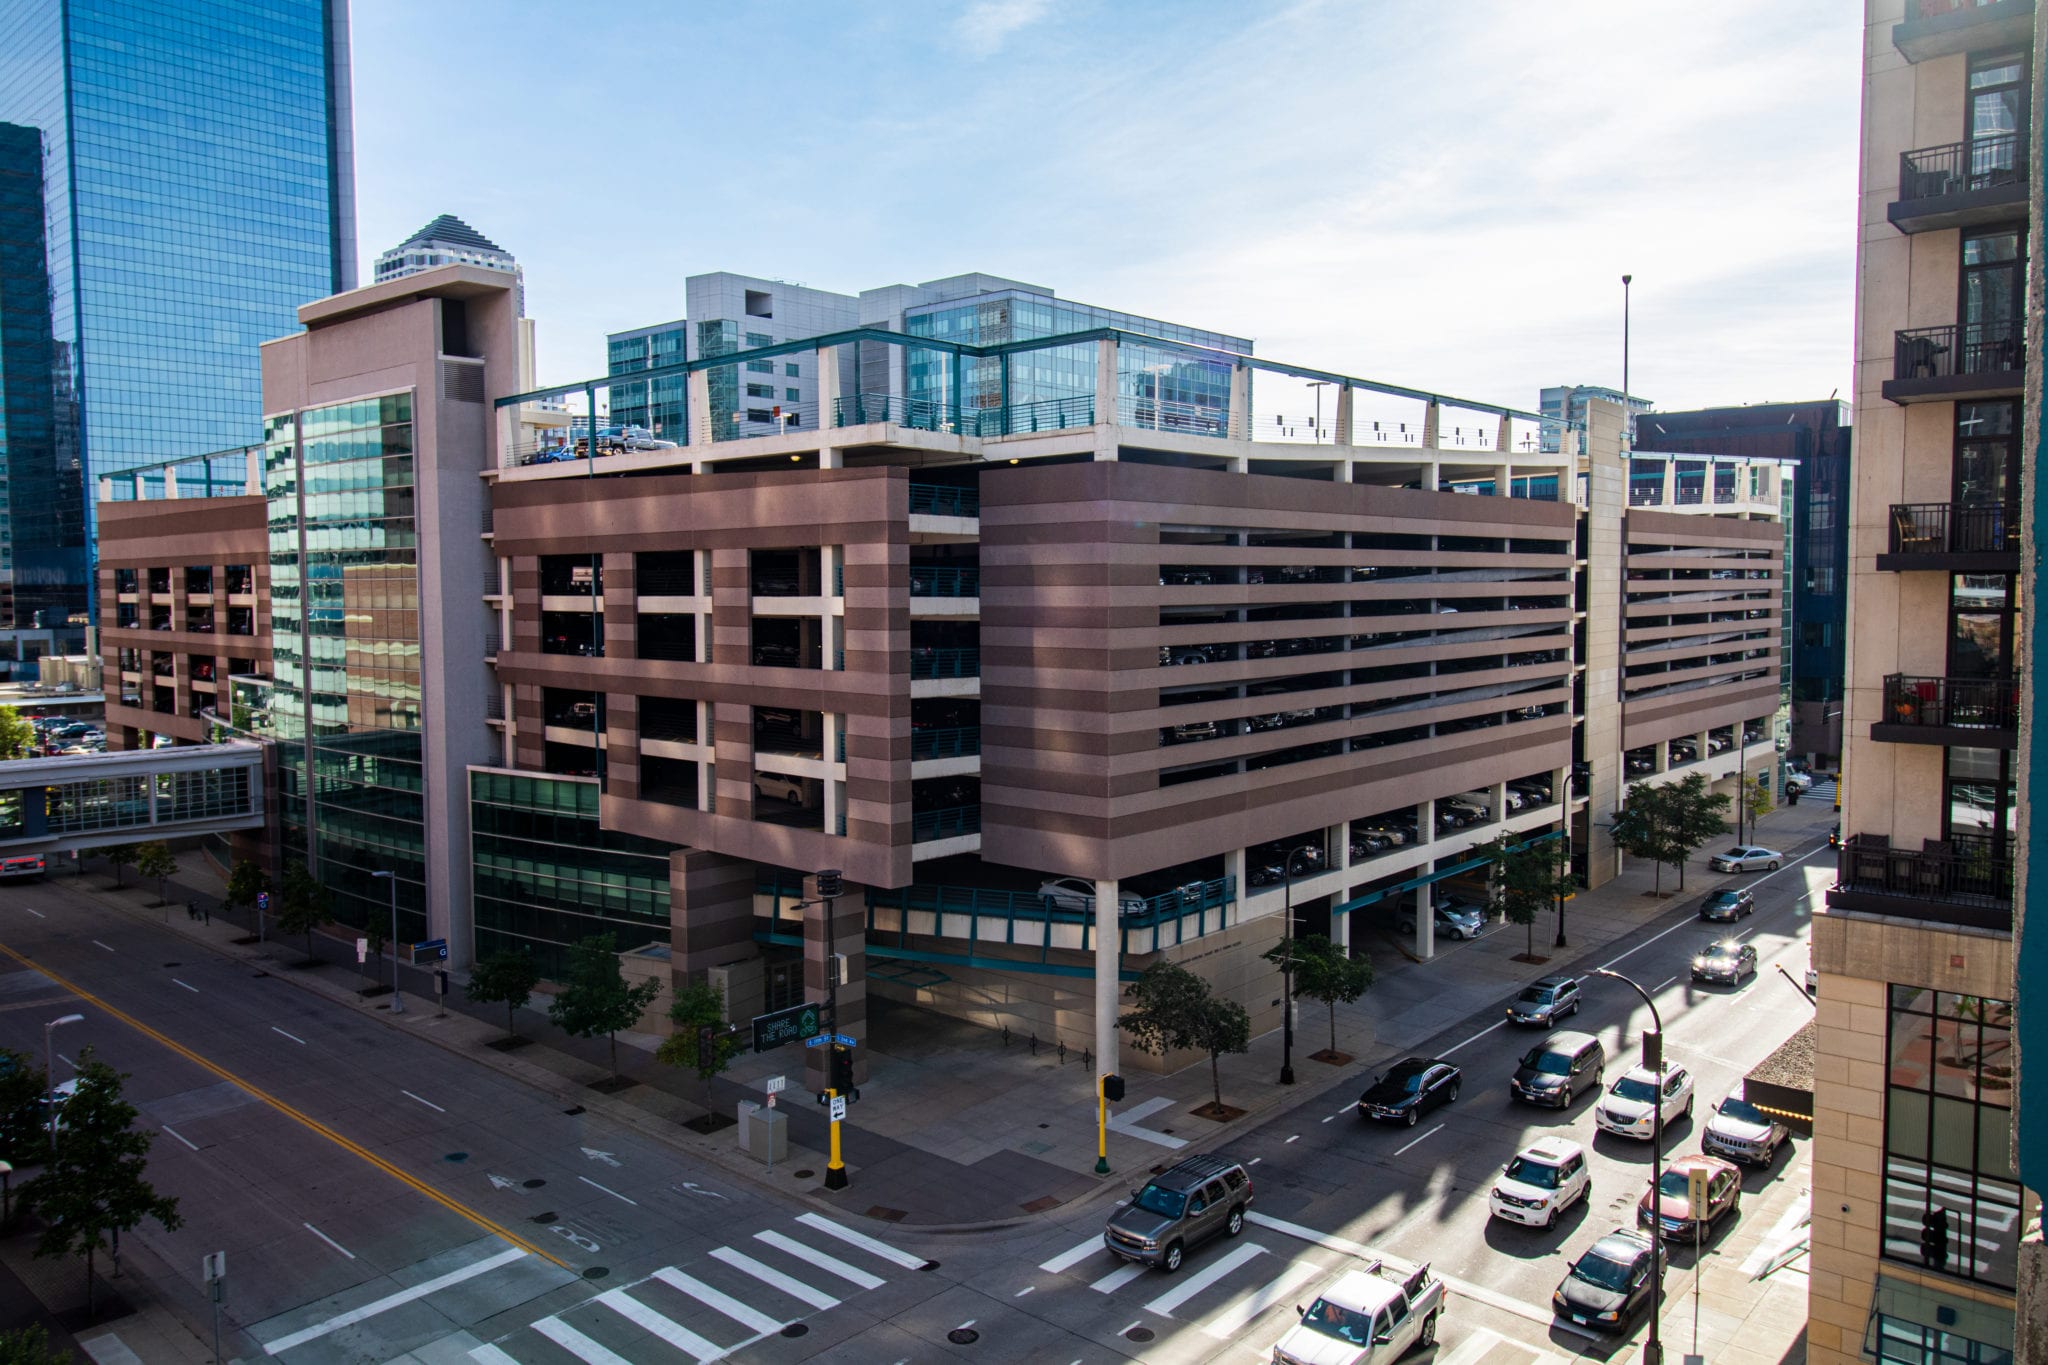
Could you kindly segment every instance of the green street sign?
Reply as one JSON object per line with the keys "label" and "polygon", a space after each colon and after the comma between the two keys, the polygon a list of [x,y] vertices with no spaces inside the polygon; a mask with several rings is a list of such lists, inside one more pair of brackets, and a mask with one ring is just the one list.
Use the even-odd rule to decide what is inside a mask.
{"label": "green street sign", "polygon": [[757,1053],[813,1037],[821,1031],[821,1010],[817,1004],[804,1004],[756,1017],[752,1020],[753,1050]]}

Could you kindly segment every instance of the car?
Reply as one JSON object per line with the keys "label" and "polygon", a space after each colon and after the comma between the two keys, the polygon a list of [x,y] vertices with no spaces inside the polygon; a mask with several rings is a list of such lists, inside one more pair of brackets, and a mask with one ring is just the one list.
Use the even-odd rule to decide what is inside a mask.
{"label": "car", "polygon": [[1700,918],[1705,920],[1731,922],[1743,916],[1753,914],[1755,908],[1754,895],[1748,889],[1724,889],[1710,894],[1701,905]]}
{"label": "car", "polygon": [[1103,1233],[1105,1246],[1119,1257],[1174,1272],[1180,1268],[1187,1250],[1218,1235],[1237,1236],[1243,1231],[1246,1211],[1254,1200],[1250,1171],[1237,1160],[1213,1155],[1186,1158],[1154,1176],[1110,1217]]}
{"label": "car", "polygon": [[1432,1275],[1428,1264],[1412,1265],[1378,1257],[1361,1269],[1346,1269],[1305,1308],[1297,1308],[1299,1319],[1270,1350],[1273,1365],[1388,1365],[1416,1347],[1434,1347],[1447,1289],[1441,1279]]}
{"label": "car", "polygon": [[53,1090],[40,1094],[35,1098],[36,1125],[40,1128],[54,1127],[60,1130],[65,1126],[64,1109],[75,1096],[79,1086],[79,1079],[74,1077],[56,1085]]}
{"label": "car", "polygon": [[[1043,880],[1038,889],[1038,895],[1046,900],[1053,909],[1077,913],[1092,914],[1095,906],[1095,886],[1083,879],[1071,877],[1060,877]],[[1148,903],[1142,896],[1120,890],[1118,894],[1119,916],[1143,915],[1146,911]]]}
{"label": "car", "polygon": [[[1433,933],[1447,938],[1461,941],[1475,938],[1483,932],[1486,922],[1485,912],[1481,908],[1454,896],[1446,896],[1432,905]],[[1416,927],[1416,913],[1413,907],[1403,907],[1397,918],[1398,932],[1413,935]]]}
{"label": "car", "polygon": [[1358,833],[1362,835],[1375,835],[1383,838],[1395,846],[1403,846],[1413,839],[1414,829],[1412,823],[1405,826],[1389,822],[1360,827]]}
{"label": "car", "polygon": [[1758,970],[1758,954],[1753,946],[1732,939],[1708,940],[1696,953],[1691,962],[1691,980],[1698,982],[1738,984],[1743,977],[1754,976]]}
{"label": "car", "polygon": [[1784,780],[1784,786],[1787,791],[1805,792],[1811,789],[1814,781],[1809,773],[1801,772],[1793,772],[1787,774]]}
{"label": "car", "polygon": [[1761,870],[1777,871],[1783,858],[1779,852],[1764,847],[1751,845],[1739,845],[1710,857],[1709,864],[1713,870],[1723,872],[1735,872]]}
{"label": "car", "polygon": [[803,804],[806,798],[805,779],[776,772],[755,772],[754,783],[757,795],[780,799],[794,805]]}
{"label": "car", "polygon": [[1575,979],[1567,976],[1550,976],[1538,980],[1525,987],[1506,1008],[1508,1022],[1526,1025],[1550,1026],[1566,1016],[1576,1014],[1580,1007],[1578,984]]}
{"label": "car", "polygon": [[1634,1067],[1622,1076],[1595,1107],[1594,1118],[1597,1129],[1619,1136],[1649,1140],[1654,1136],[1659,1113],[1665,1128],[1680,1118],[1690,1117],[1694,1102],[1694,1081],[1685,1067],[1665,1063],[1661,1074],[1643,1066]]}
{"label": "car", "polygon": [[1557,1316],[1594,1331],[1620,1333],[1651,1303],[1653,1273],[1660,1284],[1666,1268],[1664,1252],[1648,1235],[1625,1229],[1617,1229],[1601,1238],[1569,1266],[1567,1275],[1553,1293],[1553,1309]]}
{"label": "car", "polygon": [[1567,1109],[1581,1091],[1601,1089],[1604,1081],[1604,1047],[1596,1037],[1584,1033],[1560,1031],[1551,1034],[1524,1055],[1510,1082],[1510,1096],[1528,1103]]}
{"label": "car", "polygon": [[1557,1137],[1543,1137],[1521,1150],[1503,1169],[1489,1193],[1489,1209],[1492,1216],[1527,1226],[1552,1227],[1566,1207],[1589,1200],[1591,1187],[1589,1162],[1580,1143]]}
{"label": "car", "polygon": [[[1690,1154],[1673,1159],[1665,1165],[1655,1196],[1647,1189],[1638,1201],[1637,1224],[1646,1229],[1653,1227],[1665,1237],[1685,1243],[1712,1236],[1727,1217],[1739,1214],[1742,1189],[1740,1172],[1730,1162],[1704,1154]],[[1695,1172],[1705,1172],[1706,1198],[1702,1216],[1696,1216],[1688,1192]]]}
{"label": "car", "polygon": [[1772,1165],[1779,1149],[1789,1138],[1789,1129],[1738,1094],[1730,1094],[1717,1104],[1701,1135],[1701,1149],[1704,1154],[1722,1157],[1732,1161],[1766,1167]]}
{"label": "car", "polygon": [[1818,973],[1809,954],[1809,961],[1804,976],[1805,988],[1810,997],[1816,995],[1818,987]]}
{"label": "car", "polygon": [[1356,1108],[1361,1118],[1414,1126],[1422,1115],[1432,1109],[1456,1101],[1461,1085],[1462,1075],[1458,1067],[1440,1059],[1409,1057],[1396,1063],[1359,1097]]}

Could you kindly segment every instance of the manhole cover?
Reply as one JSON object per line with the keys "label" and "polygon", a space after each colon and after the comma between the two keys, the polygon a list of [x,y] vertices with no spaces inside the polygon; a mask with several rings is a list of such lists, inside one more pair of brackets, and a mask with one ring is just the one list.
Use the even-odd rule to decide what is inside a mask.
{"label": "manhole cover", "polygon": [[531,1221],[541,1225],[548,1225],[556,1222],[558,1216],[553,1210],[532,1216]]}
{"label": "manhole cover", "polygon": [[1050,1125],[1047,1123],[1040,1123],[1037,1125],[1039,1129],[1048,1129]]}
{"label": "manhole cover", "polygon": [[444,1155],[444,1161],[451,1163],[462,1163],[468,1161],[469,1153],[459,1151],[449,1153]]}
{"label": "manhole cover", "polygon": [[1062,1201],[1058,1196],[1046,1195],[1020,1205],[1023,1211],[1030,1213],[1040,1212],[1058,1206]]}
{"label": "manhole cover", "polygon": [[815,1172],[810,1169],[798,1169],[793,1174],[793,1178],[802,1179],[809,1179],[814,1178]]}
{"label": "manhole cover", "polygon": [[523,1182],[523,1188],[532,1189],[544,1187],[547,1183],[545,1179],[535,1178]]}
{"label": "manhole cover", "polygon": [[585,1269],[581,1276],[587,1280],[597,1280],[606,1277],[609,1273],[608,1267],[592,1266]]}
{"label": "manhole cover", "polygon": [[780,1335],[786,1338],[797,1338],[806,1335],[809,1329],[807,1324],[799,1322],[793,1322],[784,1326],[781,1330]]}
{"label": "manhole cover", "polygon": [[971,1328],[962,1327],[949,1331],[947,1338],[949,1342],[959,1345],[971,1344],[978,1341],[979,1333]]}
{"label": "manhole cover", "polygon": [[1152,1329],[1141,1326],[1130,1328],[1125,1334],[1126,1338],[1134,1342],[1143,1343],[1152,1341],[1156,1335]]}
{"label": "manhole cover", "polygon": [[172,968],[177,968],[181,966],[181,962],[164,962],[163,967],[167,969]]}
{"label": "manhole cover", "polygon": [[567,1116],[574,1116],[583,1114],[585,1110],[584,1106],[579,1105],[563,1110],[562,1113]]}

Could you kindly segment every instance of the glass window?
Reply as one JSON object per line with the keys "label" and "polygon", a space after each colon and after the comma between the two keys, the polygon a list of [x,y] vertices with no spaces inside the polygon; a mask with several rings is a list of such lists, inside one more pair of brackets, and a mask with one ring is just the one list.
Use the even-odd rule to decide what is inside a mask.
{"label": "glass window", "polygon": [[746,347],[753,348],[770,346],[775,343],[771,335],[749,332],[745,334],[744,343]]}
{"label": "glass window", "polygon": [[800,388],[789,387],[784,390],[785,401],[789,403],[798,403],[802,401],[802,396]]}
{"label": "glass window", "polygon": [[[2015,403],[2008,401],[1957,404],[1953,501],[1974,506],[2016,504],[2020,493],[2019,452],[2015,432]],[[2002,537],[1998,544],[1972,544],[1960,549],[2003,549]]]}
{"label": "glass window", "polygon": [[2017,580],[2007,574],[1952,574],[1950,598],[1950,631],[1947,674],[1953,678],[2004,678],[2013,676],[2014,627],[2018,603]]}
{"label": "glass window", "polygon": [[797,378],[801,376],[801,367],[799,363],[791,362],[784,363],[784,376],[790,378]]}
{"label": "glass window", "polygon": [[2017,756],[2008,750],[1950,747],[1945,752],[1945,783],[1944,838],[1987,838],[1993,841],[1995,851],[2016,828],[2016,807],[2014,777]]}

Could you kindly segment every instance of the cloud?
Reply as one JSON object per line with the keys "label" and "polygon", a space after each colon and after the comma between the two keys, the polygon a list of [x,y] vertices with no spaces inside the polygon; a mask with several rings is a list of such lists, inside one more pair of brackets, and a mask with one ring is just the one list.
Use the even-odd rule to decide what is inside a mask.
{"label": "cloud", "polygon": [[973,56],[985,58],[994,55],[1012,35],[1043,18],[1050,7],[1050,0],[975,0],[955,23],[955,33],[960,45]]}

